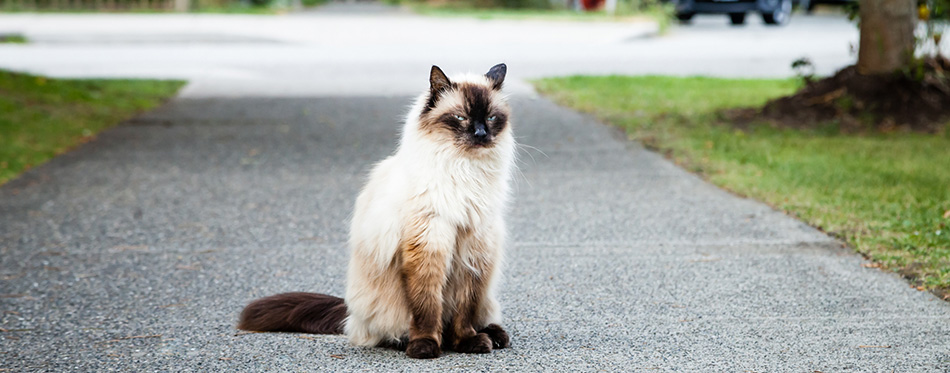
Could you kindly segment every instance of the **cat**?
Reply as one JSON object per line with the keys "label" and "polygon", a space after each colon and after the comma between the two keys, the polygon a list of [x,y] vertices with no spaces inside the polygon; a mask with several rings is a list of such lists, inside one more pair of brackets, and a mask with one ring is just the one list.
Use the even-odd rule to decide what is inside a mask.
{"label": "cat", "polygon": [[357,199],[350,229],[350,253],[345,298],[309,293],[284,293],[252,301],[240,314],[239,330],[300,332],[320,334],[345,334],[354,345],[400,348],[411,358],[437,358],[444,348],[464,353],[486,353],[510,346],[509,334],[500,326],[501,314],[494,290],[500,271],[506,237],[504,218],[509,192],[510,173],[514,163],[515,141],[511,129],[509,104],[501,92],[508,67],[499,63],[483,75],[463,75],[449,79],[437,65],[430,68],[430,89],[419,96],[408,113],[396,153],[376,165]]}

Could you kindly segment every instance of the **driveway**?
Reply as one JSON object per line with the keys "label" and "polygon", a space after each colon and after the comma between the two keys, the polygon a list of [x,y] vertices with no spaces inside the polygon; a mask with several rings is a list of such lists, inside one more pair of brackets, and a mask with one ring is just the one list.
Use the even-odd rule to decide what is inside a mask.
{"label": "driveway", "polygon": [[[508,263],[499,295],[513,347],[478,356],[449,353],[435,361],[413,361],[396,351],[351,347],[342,336],[239,332],[233,328],[242,306],[256,297],[289,290],[343,294],[347,226],[353,201],[370,166],[393,151],[410,92],[426,86],[427,66],[436,61],[448,71],[470,68],[480,71],[505,59],[513,75],[525,78],[553,72],[604,71],[612,67],[660,68],[682,51],[658,47],[659,39],[628,39],[622,25],[596,25],[600,47],[575,41],[562,48],[628,56],[627,64],[603,60],[604,66],[553,62],[523,50],[533,26],[554,34],[574,27],[501,23],[497,27],[514,33],[510,44],[483,37],[501,32],[478,21],[434,19],[426,21],[484,33],[475,36],[436,34],[433,45],[389,44],[352,45],[332,37],[321,43],[287,40],[323,37],[274,30],[214,34],[201,29],[243,17],[170,16],[198,30],[186,32],[158,21],[148,27],[169,27],[165,32],[111,33],[121,22],[132,31],[149,23],[147,16],[84,16],[76,17],[2,16],[3,28],[13,19],[32,37],[49,40],[26,46],[0,46],[0,65],[28,67],[39,72],[81,75],[110,72],[99,64],[126,69],[113,74],[195,77],[183,95],[168,105],[104,132],[92,141],[0,187],[0,368],[16,371],[348,371],[499,370],[522,371],[948,371],[950,363],[950,304],[911,287],[895,274],[861,266],[865,261],[835,240],[764,205],[726,193],[626,139],[619,131],[531,94],[524,84],[513,83],[514,129],[521,145],[509,231]],[[333,22],[358,37],[356,15],[288,16],[286,22],[317,25]],[[707,34],[740,35],[739,31],[701,22],[697,28],[676,30],[669,40],[700,39]],[[81,42],[82,35],[45,30],[89,27],[118,40]],[[453,37],[479,42],[486,55],[471,57],[470,49],[442,42]],[[375,15],[378,24],[410,27],[405,15]],[[379,39],[395,41],[414,33],[397,27]],[[707,61],[703,68],[728,70],[736,67]],[[766,29],[783,35],[809,22],[797,22],[787,29]],[[741,34],[746,43],[767,43],[754,34]],[[664,49],[666,58],[632,51]],[[121,38],[161,38],[148,43]],[[732,60],[752,67],[757,59]],[[559,53],[553,41],[543,53]],[[247,17],[254,22],[275,22],[267,18]]]}

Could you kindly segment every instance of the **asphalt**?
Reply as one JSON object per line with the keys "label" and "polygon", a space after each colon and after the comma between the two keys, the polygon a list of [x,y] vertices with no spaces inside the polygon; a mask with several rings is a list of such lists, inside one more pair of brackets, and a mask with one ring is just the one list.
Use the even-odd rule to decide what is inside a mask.
{"label": "asphalt", "polygon": [[0,368],[15,371],[597,371],[949,371],[950,362],[950,304],[912,288],[897,275],[862,266],[864,260],[837,241],[762,204],[726,193],[628,140],[615,129],[539,98],[514,96],[514,129],[521,144],[514,202],[508,219],[511,239],[500,297],[513,347],[486,355],[448,354],[434,361],[413,361],[394,351],[349,346],[343,337],[277,333],[247,334],[233,329],[242,306],[256,297],[289,290],[343,294],[347,223],[353,201],[369,167],[393,151],[409,97],[179,99],[99,135],[97,139],[28,172],[0,188]]}

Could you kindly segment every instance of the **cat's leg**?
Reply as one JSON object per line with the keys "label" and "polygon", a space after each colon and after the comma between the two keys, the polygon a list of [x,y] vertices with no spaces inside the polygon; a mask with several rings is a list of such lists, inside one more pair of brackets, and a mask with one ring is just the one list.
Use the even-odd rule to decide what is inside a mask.
{"label": "cat's leg", "polygon": [[441,354],[443,289],[445,285],[451,252],[455,239],[454,227],[434,219],[420,219],[414,226],[409,228],[404,241],[401,245],[403,285],[410,312],[412,316],[409,333],[409,340],[406,350],[408,356],[414,358],[435,358]]}
{"label": "cat's leg", "polygon": [[456,311],[446,328],[452,329],[450,334],[447,330],[446,336],[450,335],[451,340],[447,343],[453,350],[463,353],[487,353],[492,351],[492,339],[485,333],[477,332],[475,328],[475,320],[479,306],[485,294],[485,282],[479,277],[483,273],[490,273],[489,263],[481,262],[470,267],[462,265],[456,265],[452,278],[453,284],[453,298],[456,303]]}
{"label": "cat's leg", "polygon": [[476,330],[480,334],[486,334],[490,340],[493,349],[502,349],[510,346],[510,339],[508,334],[500,325],[500,308],[494,294],[493,287],[494,279],[499,275],[497,270],[488,276],[486,287],[486,292],[480,297],[480,301],[476,310],[473,324]]}
{"label": "cat's leg", "polygon": [[504,240],[504,231],[498,227],[504,226],[499,221],[495,224],[484,225],[477,230],[461,232],[459,243],[459,254],[452,277],[453,284],[453,297],[458,308],[451,322],[452,329],[454,333],[452,344],[454,350],[467,353],[488,353],[494,348],[503,348],[508,346],[507,334],[497,324],[500,319],[499,307],[494,295],[493,288],[495,280],[498,276],[501,257],[501,246]]}
{"label": "cat's leg", "polygon": [[[366,253],[369,250],[354,250],[351,254],[346,290],[346,303],[349,314],[344,325],[345,333],[353,345],[366,346],[374,346],[395,341],[404,336],[408,336],[410,322],[411,318],[401,282],[402,276],[402,268],[396,262],[385,268],[379,268]],[[393,250],[394,256],[397,250]]]}
{"label": "cat's leg", "polygon": [[484,271],[479,278],[482,282],[484,291],[479,298],[473,322],[475,329],[479,334],[484,333],[491,339],[493,349],[502,349],[510,346],[510,339],[508,334],[501,326],[501,316],[500,307],[495,295],[495,290],[498,279],[501,275],[501,268],[502,248],[506,239],[503,220],[502,216],[497,216],[493,224],[487,226],[477,234],[473,236],[473,248],[481,250],[483,258],[490,258],[492,264],[486,268],[490,271]]}

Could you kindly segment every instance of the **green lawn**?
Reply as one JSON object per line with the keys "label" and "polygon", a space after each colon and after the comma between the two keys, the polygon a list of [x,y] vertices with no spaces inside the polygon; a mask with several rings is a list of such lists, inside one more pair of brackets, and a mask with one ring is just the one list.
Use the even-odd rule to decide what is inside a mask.
{"label": "green lawn", "polygon": [[[87,8],[72,8],[67,4],[63,3],[62,7],[51,7],[35,8],[23,7],[18,4],[4,4],[0,0],[0,12],[13,13],[65,13],[69,14],[82,13],[107,13],[164,14],[177,14],[173,10],[160,8],[138,7],[134,7],[110,9],[98,9],[93,7]],[[189,13],[232,14],[271,15],[285,13],[290,10],[288,7],[280,6],[273,7],[269,6],[254,6],[247,4],[235,2],[221,5],[205,6],[196,7],[190,10]],[[312,0],[303,0],[304,5],[305,4],[319,4],[326,0],[316,0],[316,3]]]}
{"label": "green lawn", "polygon": [[184,83],[180,81],[133,80],[76,80],[54,79],[4,71],[0,69],[0,185],[10,180],[28,168],[39,165],[53,157],[91,139],[100,131],[158,105],[174,95]]}
{"label": "green lawn", "polygon": [[[134,13],[157,14],[175,14],[174,10],[156,6],[162,4],[145,2],[117,4],[111,10],[107,4],[93,4],[89,2],[42,2],[38,4],[27,1],[26,3],[12,1],[8,2],[0,1],[0,12],[53,13]],[[196,0],[191,2],[190,13],[237,14],[268,15],[282,14],[292,11],[292,7],[290,1],[271,0],[266,4],[255,5],[248,1],[208,1]],[[302,7],[312,7],[324,4],[330,0],[300,0]]]}
{"label": "green lawn", "polygon": [[632,138],[664,153],[684,167],[733,192],[761,200],[841,238],[885,268],[903,273],[917,286],[931,290],[947,299],[950,293],[950,127],[941,134],[889,133],[839,134],[833,123],[820,130],[797,130],[777,129],[765,124],[753,125],[741,130],[728,124],[721,113],[726,108],[760,106],[771,98],[792,93],[799,84],[793,80],[738,80],[734,79],[612,76],[555,78],[535,81],[537,88],[561,104],[594,114],[608,122],[625,128]]}
{"label": "green lawn", "polygon": [[4,34],[0,33],[0,43],[19,44],[23,44],[27,43],[27,39],[23,36],[18,34]]}

